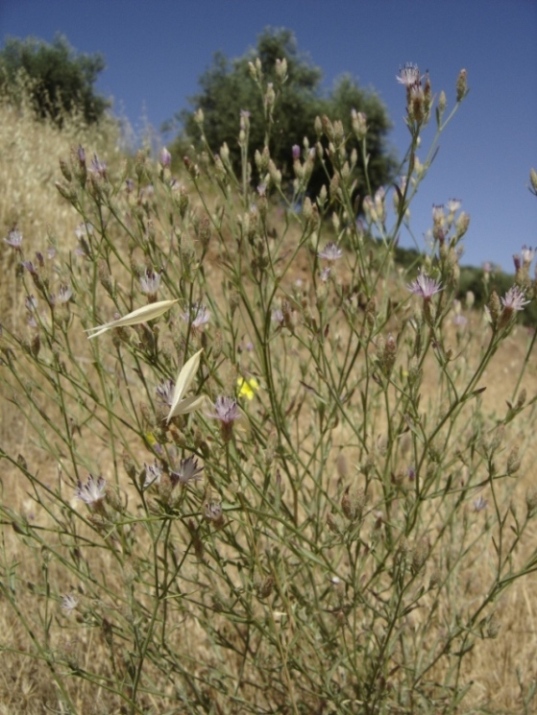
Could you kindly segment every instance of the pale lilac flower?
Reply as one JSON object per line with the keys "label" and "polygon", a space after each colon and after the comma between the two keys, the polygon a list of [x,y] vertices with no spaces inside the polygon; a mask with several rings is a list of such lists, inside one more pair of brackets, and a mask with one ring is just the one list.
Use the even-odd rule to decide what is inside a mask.
{"label": "pale lilac flower", "polygon": [[301,150],[299,145],[296,144],[292,146],[292,157],[294,161],[299,160],[301,155]]}
{"label": "pale lilac flower", "polygon": [[453,317],[452,321],[454,325],[458,327],[462,327],[466,326],[467,322],[468,322],[466,317],[460,313],[456,313]]}
{"label": "pale lilac flower", "polygon": [[61,285],[57,296],[53,294],[50,296],[49,301],[51,306],[55,306],[59,304],[63,304],[68,303],[71,299],[73,294],[72,290],[69,286]]}
{"label": "pale lilac flower", "polygon": [[341,248],[334,242],[329,242],[322,251],[319,251],[318,256],[330,262],[334,262],[338,260],[342,257],[343,253]]}
{"label": "pale lilac flower", "polygon": [[267,190],[266,184],[262,183],[257,186],[257,191],[259,196],[261,197],[265,197],[266,195],[266,188]]}
{"label": "pale lilac flower", "polygon": [[61,607],[64,612],[69,615],[77,608],[78,604],[78,600],[75,596],[71,594],[66,594],[61,599]]}
{"label": "pale lilac flower", "polygon": [[166,147],[163,147],[160,153],[159,159],[160,163],[163,168],[167,168],[170,167],[171,163],[171,154],[167,149]]}
{"label": "pale lilac flower", "polygon": [[83,222],[78,225],[74,232],[77,239],[80,240],[87,237],[93,237],[94,229],[92,224],[88,222]]}
{"label": "pale lilac flower", "polygon": [[233,398],[222,396],[218,396],[214,404],[215,412],[209,415],[212,417],[219,420],[223,425],[229,425],[234,421],[240,418],[241,414],[237,401]]}
{"label": "pale lilac flower", "polygon": [[152,269],[146,268],[145,272],[140,278],[141,292],[147,295],[151,298],[155,298],[157,294],[160,285],[161,277],[159,273],[155,273]]}
{"label": "pale lilac flower", "polygon": [[271,320],[276,323],[280,326],[283,326],[285,320],[283,312],[281,309],[274,309],[272,312],[271,316]]}
{"label": "pale lilac flower", "polygon": [[416,280],[407,286],[408,290],[413,294],[421,296],[424,300],[428,301],[436,294],[442,290],[441,283],[425,274],[420,272]]}
{"label": "pale lilac flower", "polygon": [[97,154],[94,154],[90,167],[90,172],[102,178],[106,177],[107,166],[105,162],[101,162]]}
{"label": "pale lilac flower", "polygon": [[145,489],[154,484],[159,484],[162,476],[162,469],[160,465],[155,461],[151,466],[144,462],[144,469],[145,477],[143,487]]}
{"label": "pale lilac flower", "polygon": [[474,511],[479,512],[483,510],[487,507],[488,503],[487,499],[486,499],[481,495],[473,501]]}
{"label": "pale lilac flower", "polygon": [[493,268],[493,266],[491,262],[489,261],[485,261],[487,262],[484,262],[482,267],[483,271],[485,274],[489,274],[492,272]]}
{"label": "pale lilac flower", "polygon": [[169,379],[164,382],[159,384],[156,388],[157,397],[164,405],[171,406],[173,400],[173,396],[175,388],[175,381]]}
{"label": "pale lilac flower", "polygon": [[198,481],[203,470],[203,467],[198,466],[198,460],[192,456],[185,459],[181,459],[173,468],[170,468],[170,476],[173,486],[177,484],[186,485],[193,481]]}
{"label": "pale lilac flower", "polygon": [[182,316],[185,321],[190,323],[192,328],[196,330],[203,328],[203,326],[210,322],[210,318],[211,314],[207,307],[199,303],[195,303],[190,308],[190,310],[185,312]]}
{"label": "pale lilac flower", "polygon": [[73,295],[71,287],[65,285],[61,285],[59,291],[57,298],[57,303],[66,303],[70,301]]}
{"label": "pale lilac flower", "polygon": [[523,291],[519,286],[515,285],[508,290],[505,296],[501,298],[501,302],[505,310],[512,312],[518,312],[523,310],[525,305],[529,304],[531,300],[526,299]]}
{"label": "pale lilac flower", "polygon": [[209,501],[204,505],[204,509],[203,513],[206,520],[212,523],[217,527],[222,526],[224,522],[224,518],[221,503],[214,501]]}
{"label": "pale lilac flower", "polygon": [[462,202],[458,199],[453,198],[448,200],[447,205],[448,211],[454,214],[460,209]]}
{"label": "pale lilac flower", "polygon": [[397,81],[403,85],[408,88],[413,86],[419,83],[421,79],[419,70],[417,65],[412,63],[406,63],[404,67],[400,68],[398,75],[396,77]]}
{"label": "pale lilac flower", "polygon": [[4,242],[12,248],[20,252],[23,236],[17,229],[12,229],[4,239]]}
{"label": "pale lilac flower", "polygon": [[106,480],[101,475],[97,478],[90,474],[87,481],[84,485],[79,481],[75,492],[75,496],[90,506],[94,506],[102,502],[106,496]]}
{"label": "pale lilac flower", "polygon": [[327,266],[322,269],[319,274],[319,277],[322,282],[325,283],[327,282],[331,274],[331,268]]}

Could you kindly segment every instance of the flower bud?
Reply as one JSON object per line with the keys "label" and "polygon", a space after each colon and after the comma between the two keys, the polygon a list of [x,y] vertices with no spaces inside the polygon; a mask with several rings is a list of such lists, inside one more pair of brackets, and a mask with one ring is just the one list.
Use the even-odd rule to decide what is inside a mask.
{"label": "flower bud", "polygon": [[537,171],[533,168],[531,168],[530,173],[530,180],[533,191],[534,194],[537,195]]}
{"label": "flower bud", "polygon": [[464,98],[468,91],[467,82],[467,73],[466,69],[461,69],[458,76],[456,87],[456,101],[459,102]]}
{"label": "flower bud", "polygon": [[357,112],[353,109],[351,112],[352,123],[352,127],[356,137],[359,141],[363,140],[367,134],[367,119],[366,115],[362,112]]}
{"label": "flower bud", "polygon": [[281,59],[276,59],[275,67],[275,71],[276,75],[280,82],[284,82],[287,78],[287,62],[286,58]]}

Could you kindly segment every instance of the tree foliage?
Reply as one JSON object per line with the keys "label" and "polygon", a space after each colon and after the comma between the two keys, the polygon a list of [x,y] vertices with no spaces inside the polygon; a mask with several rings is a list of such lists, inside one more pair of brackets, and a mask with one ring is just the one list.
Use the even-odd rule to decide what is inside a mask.
{"label": "tree foliage", "polygon": [[64,114],[79,111],[88,125],[101,119],[109,104],[107,100],[96,94],[94,85],[100,73],[104,70],[105,64],[101,55],[77,54],[63,36],[58,35],[51,44],[35,38],[8,38],[0,52],[0,88],[14,97],[21,75],[28,81],[31,98],[37,116],[41,118],[49,117],[61,126]]}
{"label": "tree foliage", "polygon": [[[200,132],[196,120],[196,111],[201,108],[204,118],[204,132],[209,145],[216,152],[225,141],[230,149],[230,157],[236,171],[240,171],[241,153],[237,138],[240,112],[244,110],[250,111],[250,161],[255,150],[264,147],[267,129],[262,87],[252,76],[250,64],[259,58],[264,87],[272,83],[277,93],[269,144],[271,157],[282,172],[285,181],[293,178],[293,144],[303,147],[305,137],[312,148],[318,139],[314,128],[315,117],[325,115],[332,120],[341,119],[347,136],[352,137],[351,110],[367,114],[368,131],[367,148],[371,186],[365,186],[362,147],[356,138],[350,140],[350,149],[356,149],[359,156],[357,167],[358,193],[364,196],[388,181],[393,173],[394,161],[387,151],[386,137],[391,125],[385,107],[375,93],[362,89],[350,75],[343,76],[328,95],[323,94],[321,86],[322,72],[308,57],[299,52],[294,34],[288,29],[267,29],[259,36],[256,48],[238,59],[230,60],[221,53],[215,54],[212,64],[199,79],[200,92],[189,100],[193,109],[184,111],[179,115],[184,128],[184,135],[177,140],[178,147],[184,144],[185,135],[189,142],[200,145]],[[317,165],[310,180],[310,193],[315,196],[327,178],[323,168]],[[282,84],[276,70],[276,59],[287,61],[287,80]]]}

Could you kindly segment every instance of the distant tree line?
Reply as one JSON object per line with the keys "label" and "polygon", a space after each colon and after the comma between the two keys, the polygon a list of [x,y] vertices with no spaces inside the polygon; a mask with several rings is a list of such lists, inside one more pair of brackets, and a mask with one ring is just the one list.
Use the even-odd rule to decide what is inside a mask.
{"label": "distant tree line", "polygon": [[103,116],[110,103],[96,92],[95,85],[99,75],[105,68],[104,60],[100,54],[89,55],[76,53],[63,36],[59,35],[50,44],[42,40],[30,37],[25,39],[8,38],[0,50],[0,92],[15,102],[22,83],[29,94],[36,116],[43,119],[48,118],[61,126],[66,115],[76,111],[80,113],[87,124],[98,122]]}

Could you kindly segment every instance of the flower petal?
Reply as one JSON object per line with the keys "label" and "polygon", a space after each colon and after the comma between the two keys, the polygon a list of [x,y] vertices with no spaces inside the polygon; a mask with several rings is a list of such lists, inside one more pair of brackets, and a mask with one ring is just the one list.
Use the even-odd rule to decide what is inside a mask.
{"label": "flower petal", "polygon": [[123,317],[100,326],[94,327],[84,331],[93,333],[87,337],[90,339],[97,337],[107,331],[117,327],[125,327],[147,322],[158,317],[167,311],[171,306],[177,302],[177,299],[172,300],[167,300],[148,304],[135,310]]}

